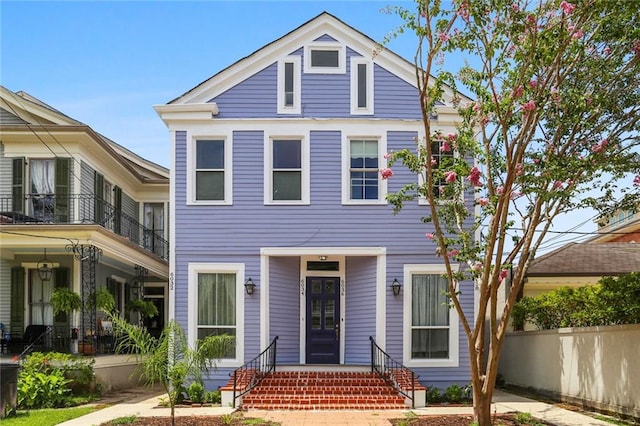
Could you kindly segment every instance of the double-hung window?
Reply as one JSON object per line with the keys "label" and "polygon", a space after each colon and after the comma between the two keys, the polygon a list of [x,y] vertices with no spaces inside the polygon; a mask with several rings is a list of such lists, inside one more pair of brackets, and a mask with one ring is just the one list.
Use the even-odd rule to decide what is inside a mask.
{"label": "double-hung window", "polygon": [[301,110],[301,73],[300,68],[301,60],[301,56],[290,56],[278,61],[277,99],[277,110],[278,114],[300,114]]}
{"label": "double-hung window", "polygon": [[304,143],[304,138],[269,138],[267,146],[268,155],[265,159],[265,170],[268,174],[265,178],[265,200],[267,204],[309,204],[309,185],[308,144]]}
{"label": "double-hung window", "polygon": [[371,62],[365,58],[361,57],[352,57],[350,62],[351,102],[351,114],[358,115],[370,115],[374,113],[373,102],[373,67]]}
{"label": "double-hung window", "polygon": [[220,365],[225,366],[237,365],[243,361],[243,344],[244,334],[242,325],[244,321],[244,301],[243,296],[244,264],[217,264],[189,263],[189,300],[195,300],[195,309],[189,312],[189,337],[190,343],[208,336],[228,335],[234,338],[234,342],[222,358]]}
{"label": "double-hung window", "polygon": [[[433,169],[446,170],[447,167],[452,164],[452,160],[455,154],[450,142],[443,140],[433,140],[431,144],[432,159],[434,160]],[[445,189],[447,184],[444,177],[441,176],[434,181],[433,192],[434,197],[444,202],[451,200],[445,194]],[[426,197],[421,196],[419,201],[422,205],[426,203]],[[421,175],[419,184],[424,184],[424,179]]]}
{"label": "double-hung window", "polygon": [[343,176],[347,183],[346,187],[343,190],[343,203],[347,204],[352,203],[365,203],[365,204],[385,202],[384,198],[386,187],[380,176],[379,171],[381,166],[380,141],[377,139],[363,138],[352,138],[347,140],[346,147],[346,155],[345,159],[347,164],[343,164],[343,168],[346,172]]}
{"label": "double-hung window", "polygon": [[231,150],[226,139],[220,138],[203,138],[194,140],[192,151],[194,168],[191,185],[192,202],[198,204],[231,204]]}
{"label": "double-hung window", "polygon": [[442,266],[426,265],[405,265],[405,282],[409,284],[405,287],[404,298],[404,364],[411,366],[457,366],[458,360],[458,320],[455,309],[449,307],[448,286],[447,279],[443,276],[444,270]]}

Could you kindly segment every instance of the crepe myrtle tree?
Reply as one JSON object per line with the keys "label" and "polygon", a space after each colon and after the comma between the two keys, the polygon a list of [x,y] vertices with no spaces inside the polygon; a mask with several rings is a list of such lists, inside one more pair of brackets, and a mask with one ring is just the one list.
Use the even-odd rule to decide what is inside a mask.
{"label": "crepe myrtle tree", "polygon": [[[397,214],[405,202],[419,198],[429,203],[422,221],[431,224],[433,231],[427,234],[446,267],[451,308],[456,310],[468,341],[475,413],[479,425],[491,425],[490,405],[508,320],[529,265],[557,216],[583,208],[592,208],[605,216],[618,209],[637,205],[640,182],[639,128],[640,112],[640,18],[635,1],[584,0],[573,3],[555,0],[458,0],[454,1],[420,0],[412,10],[402,7],[393,9],[404,21],[386,40],[406,31],[417,35],[416,74],[425,135],[414,148],[387,153],[389,168],[381,170],[382,179],[393,179],[393,167],[406,167],[419,177],[387,197]],[[475,280],[479,295],[476,317],[467,317],[459,302],[460,281]],[[442,133],[433,117],[452,108],[441,106],[445,94],[452,96],[459,115],[455,133]],[[498,305],[498,290],[509,284],[505,306]],[[452,71],[459,58],[469,58],[469,62]]]}

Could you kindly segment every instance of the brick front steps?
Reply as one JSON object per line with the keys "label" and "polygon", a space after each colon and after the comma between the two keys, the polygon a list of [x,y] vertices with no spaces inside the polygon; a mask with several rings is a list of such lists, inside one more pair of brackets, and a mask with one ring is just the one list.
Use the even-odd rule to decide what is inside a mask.
{"label": "brick front steps", "polygon": [[[324,372],[302,371],[279,371],[271,374],[259,385],[243,397],[240,408],[245,409],[280,410],[324,410],[347,409],[355,410],[406,409],[405,399],[375,373],[367,372]],[[231,382],[224,389],[233,388]],[[419,386],[423,393],[425,387]]]}

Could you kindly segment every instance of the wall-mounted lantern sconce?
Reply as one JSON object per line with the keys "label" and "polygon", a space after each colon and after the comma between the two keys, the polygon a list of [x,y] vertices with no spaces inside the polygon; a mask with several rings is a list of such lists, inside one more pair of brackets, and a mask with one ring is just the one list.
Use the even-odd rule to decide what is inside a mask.
{"label": "wall-mounted lantern sconce", "polygon": [[390,286],[393,292],[394,296],[398,296],[400,293],[401,285],[397,279],[394,279],[393,283]]}
{"label": "wall-mounted lantern sconce", "polygon": [[319,256],[319,260],[321,261],[325,261],[327,260],[327,256],[321,255],[323,256]]}
{"label": "wall-mounted lantern sconce", "polygon": [[46,247],[44,250],[44,258],[38,262],[37,267],[38,274],[42,282],[43,281],[50,281],[52,274],[52,270],[51,263],[46,257]]}
{"label": "wall-mounted lantern sconce", "polygon": [[254,294],[254,291],[256,286],[254,282],[253,282],[251,278],[250,278],[244,283],[245,289],[247,294],[250,295]]}

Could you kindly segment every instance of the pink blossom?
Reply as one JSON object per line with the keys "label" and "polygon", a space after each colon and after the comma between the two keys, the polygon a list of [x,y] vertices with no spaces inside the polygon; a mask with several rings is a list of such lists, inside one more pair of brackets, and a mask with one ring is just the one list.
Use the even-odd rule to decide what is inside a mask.
{"label": "pink blossom", "polygon": [[517,177],[518,176],[522,175],[523,171],[523,167],[522,163],[517,163],[515,167],[515,172]]}
{"label": "pink blossom", "polygon": [[518,98],[521,97],[524,91],[524,90],[523,86],[520,86],[516,88],[514,92],[514,98]]}
{"label": "pink blossom", "polygon": [[508,273],[507,269],[502,269],[500,272],[499,277],[499,281],[501,282],[506,279]]}
{"label": "pink blossom", "polygon": [[447,137],[450,142],[455,142],[457,137],[457,135],[453,133],[449,133],[447,136]]}
{"label": "pink blossom", "polygon": [[432,240],[434,240],[434,234],[432,233],[426,233],[425,235],[427,239]]}
{"label": "pink blossom", "polygon": [[393,176],[393,171],[389,168],[384,168],[380,170],[380,173],[383,180],[386,179],[387,179]]}
{"label": "pink blossom", "polygon": [[633,53],[637,56],[640,56],[640,40],[636,40],[633,45],[632,49]]}
{"label": "pink blossom", "polygon": [[510,195],[510,199],[513,200],[514,200],[521,197],[523,194],[522,192],[518,191],[512,191]]}
{"label": "pink blossom", "polygon": [[450,37],[447,33],[441,32],[439,33],[438,34],[438,38],[439,38],[441,42],[446,43],[448,40],[449,42]]}
{"label": "pink blossom", "polygon": [[605,140],[601,142],[603,143],[596,144],[592,146],[591,151],[594,153],[598,153],[604,151],[605,147],[606,149],[606,145],[605,141],[607,140]]}
{"label": "pink blossom", "polygon": [[634,186],[640,186],[640,174],[636,175],[633,181]]}
{"label": "pink blossom", "polygon": [[564,13],[569,14],[571,14],[575,8],[576,6],[573,4],[566,2],[568,1],[563,0],[560,5],[560,6]]}
{"label": "pink blossom", "polygon": [[459,250],[458,249],[454,249],[450,251],[447,254],[447,256],[452,257],[457,256],[459,254]]}
{"label": "pink blossom", "polygon": [[432,156],[430,160],[431,166],[436,166],[437,164],[437,160]]}
{"label": "pink blossom", "polygon": [[457,12],[457,13],[464,21],[468,21],[469,19],[469,12],[466,3],[462,3],[459,8]]}
{"label": "pink blossom", "polygon": [[392,152],[387,152],[389,153],[385,153],[384,156],[385,159],[389,159],[392,155]]}
{"label": "pink blossom", "polygon": [[512,12],[518,12],[520,9],[518,4],[515,3],[511,5],[511,8]]}
{"label": "pink blossom", "polygon": [[451,152],[451,147],[448,142],[448,141],[445,140],[442,144],[440,148],[440,151],[443,152]]}
{"label": "pink blossom", "polygon": [[533,14],[529,14],[526,19],[528,24],[533,25],[535,25],[536,21],[536,19],[534,15]]}
{"label": "pink blossom", "polygon": [[539,164],[540,163],[540,159],[536,158],[532,161],[536,164]]}
{"label": "pink blossom", "polygon": [[467,178],[472,184],[472,185],[476,187],[481,186],[480,177],[481,177],[481,173],[477,166],[474,166],[471,170],[469,175]]}
{"label": "pink blossom", "polygon": [[559,181],[555,181],[554,184],[554,189],[563,189],[563,182]]}
{"label": "pink blossom", "polygon": [[496,193],[501,196],[504,191],[504,187],[501,185],[496,188]]}
{"label": "pink blossom", "polygon": [[538,81],[534,79],[533,79],[529,81],[529,87],[532,89],[536,88],[538,83]]}
{"label": "pink blossom", "polygon": [[484,197],[477,199],[477,203],[481,206],[487,206],[489,203],[489,199],[485,197]]}
{"label": "pink blossom", "polygon": [[603,50],[603,54],[606,55],[610,54],[611,53],[611,49],[609,47],[605,47]]}
{"label": "pink blossom", "polygon": [[536,106],[536,105],[534,100],[530,100],[521,106],[521,110],[522,110],[525,112],[530,112],[535,110]]}
{"label": "pink blossom", "polygon": [[572,38],[574,39],[578,39],[583,37],[584,35],[584,33],[582,29],[578,29],[572,34]]}
{"label": "pink blossom", "polygon": [[446,183],[450,183],[455,182],[457,175],[455,171],[446,171],[444,174]]}
{"label": "pink blossom", "polygon": [[478,261],[473,266],[473,270],[477,272],[479,272],[483,269],[483,265],[482,262]]}

